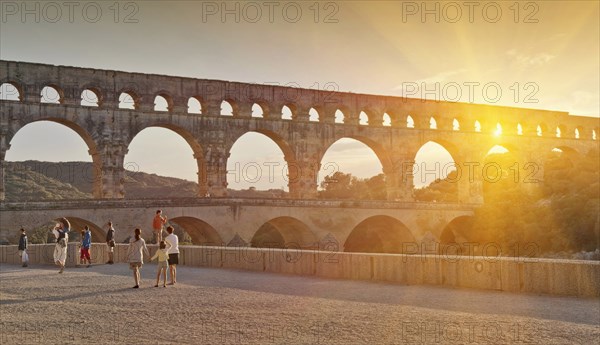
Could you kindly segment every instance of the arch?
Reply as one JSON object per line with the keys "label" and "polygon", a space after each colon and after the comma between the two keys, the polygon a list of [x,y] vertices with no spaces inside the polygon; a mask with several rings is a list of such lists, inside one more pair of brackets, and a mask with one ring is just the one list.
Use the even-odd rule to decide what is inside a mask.
{"label": "arch", "polygon": [[[91,232],[92,236],[92,242],[97,243],[104,243],[106,239],[106,235],[105,231],[94,223],[85,219],[69,216],[65,216],[71,225],[71,234],[75,233],[77,235],[75,236],[70,235],[70,238],[80,238],[80,231],[83,230],[86,225],[88,226]],[[59,219],[54,219],[55,223],[59,221]]]}
{"label": "arch", "polygon": [[369,117],[366,112],[362,111],[361,111],[359,115],[359,125],[369,125]]}
{"label": "arch", "polygon": [[325,154],[332,146],[338,142],[343,139],[352,139],[357,141],[365,145],[373,151],[381,164],[384,172],[387,171],[393,171],[392,167],[392,163],[388,153],[382,145],[369,138],[360,136],[353,136],[355,135],[338,138],[330,144],[322,153],[319,161],[322,162]]}
{"label": "arch", "polygon": [[119,93],[119,103],[118,108],[121,109],[139,109],[139,97],[132,91],[123,91]]}
{"label": "arch", "polygon": [[583,157],[581,153],[580,153],[575,149],[571,147],[562,145],[553,148],[552,151],[556,151],[557,150],[564,154],[567,157],[573,161],[573,159],[579,159]]}
{"label": "arch", "polygon": [[473,230],[474,216],[458,216],[450,221],[443,229],[440,236],[440,253],[454,255],[459,255],[464,254],[464,252],[467,248],[462,246],[462,244],[470,242],[473,240],[473,236],[472,232]]}
{"label": "arch", "polygon": [[23,101],[23,94],[22,89],[18,83],[10,81],[6,81],[8,82],[3,82],[0,86],[0,100],[5,101]]}
{"label": "arch", "polygon": [[592,140],[597,140],[598,131],[599,130],[596,129],[592,130]]}
{"label": "arch", "polygon": [[168,112],[172,111],[173,107],[173,100],[172,98],[168,93],[164,92],[161,92],[157,93],[154,99],[154,111],[163,112]]}
{"label": "arch", "polygon": [[238,107],[236,103],[233,99],[224,99],[221,103],[220,111],[220,115],[225,116],[236,116],[238,113]]}
{"label": "arch", "polygon": [[516,151],[515,152],[516,149],[514,145],[510,145],[502,143],[500,144],[495,144],[491,146],[489,150],[485,152],[484,158],[490,155],[495,154],[502,154],[510,152],[515,153]]}
{"label": "arch", "polygon": [[482,127],[480,122],[477,119],[474,123],[474,131],[476,132],[480,132],[482,131]]}
{"label": "arch", "polygon": [[81,96],[81,100],[80,104],[83,106],[95,107],[99,107],[101,103],[102,98],[99,89],[95,88],[87,88],[82,91]]}
{"label": "arch", "polygon": [[319,122],[320,120],[320,115],[318,111],[313,107],[311,107],[308,114],[309,114],[309,121],[314,122]]}
{"label": "arch", "polygon": [[453,125],[452,129],[455,131],[460,131],[460,124],[458,120],[459,119],[454,118],[453,121]]}
{"label": "arch", "polygon": [[386,127],[390,127],[392,125],[392,121],[391,117],[388,113],[384,113],[383,116],[382,126]]}
{"label": "arch", "polygon": [[501,136],[503,132],[503,130],[502,125],[498,122],[496,125],[495,129],[493,133],[494,136]]}
{"label": "arch", "polygon": [[574,138],[577,139],[581,139],[584,132],[584,128],[581,126],[577,126],[574,130]]}
{"label": "arch", "polygon": [[523,128],[520,122],[519,124],[518,122],[517,127],[517,135],[523,135]]}
{"label": "arch", "polygon": [[[413,185],[417,188],[421,188],[426,187],[437,181],[440,182],[447,178],[452,171],[457,171],[456,158],[460,151],[454,144],[443,140],[435,139],[437,140],[431,140],[423,144],[416,153],[414,158],[415,166],[413,169]],[[416,190],[416,198],[420,194],[431,194],[430,196],[421,195],[423,201],[455,201],[458,197],[457,192],[452,191],[448,190],[432,191],[421,190],[420,193]],[[440,195],[434,198],[432,197],[440,192],[451,192],[452,195]],[[450,187],[457,187],[457,183],[450,183]],[[432,194],[429,192],[436,192]]]}
{"label": "arch", "polygon": [[295,118],[296,116],[296,108],[294,105],[290,104],[287,104],[282,106],[281,115],[281,119],[286,120],[291,120]]}
{"label": "arch", "polygon": [[168,129],[174,132],[179,135],[188,143],[195,155],[197,154],[202,155],[203,151],[201,146],[194,136],[188,130],[178,126],[172,124],[162,123],[153,123],[155,124],[150,124],[142,128],[139,128],[136,132],[132,132],[127,142],[128,147],[136,136],[144,130],[150,128],[161,128]]}
{"label": "arch", "polygon": [[223,246],[224,242],[216,229],[205,221],[194,217],[186,216],[179,216],[181,217],[170,218],[169,222],[177,224],[190,236],[194,245],[213,246]]}
{"label": "arch", "polygon": [[252,106],[252,110],[251,117],[260,118],[264,118],[265,116],[265,109],[268,109],[268,107],[265,107],[265,106],[258,103],[254,103]]}
{"label": "arch", "polygon": [[343,111],[339,109],[338,108],[335,112],[335,116],[334,121],[336,123],[342,124],[345,123],[345,115]]}
{"label": "arch", "polygon": [[555,147],[544,157],[543,164],[544,168],[543,173],[544,180],[547,184],[546,186],[552,190],[560,190],[564,192],[565,185],[561,184],[555,184],[556,179],[562,180],[566,177],[565,172],[570,171],[575,167],[576,170],[585,170],[590,166],[588,160],[576,150],[570,147],[561,145]]}
{"label": "arch", "polygon": [[190,114],[202,114],[202,110],[203,108],[201,98],[196,96],[193,96],[188,99],[187,106],[187,113]]}
{"label": "arch", "polygon": [[429,125],[429,129],[438,129],[437,124],[437,122],[433,116],[431,118],[430,116]]}
{"label": "arch", "polygon": [[[287,187],[290,193],[295,192],[296,188],[293,179],[285,175],[285,167],[290,167],[297,166],[295,154],[291,146],[283,137],[271,130],[259,129],[251,131],[245,132],[234,140],[228,151],[230,154],[227,160],[227,170],[236,173],[228,174],[228,179],[235,176],[237,182],[244,182],[252,187],[256,190],[257,188],[253,185],[261,182],[267,184],[267,190],[283,188]],[[240,165],[232,166],[233,163],[241,163],[240,161],[234,162],[235,156],[234,147],[242,138],[251,133],[258,134],[265,137],[270,143],[274,143],[282,157],[283,155],[284,164],[279,164],[272,155],[279,155],[276,152],[270,153],[268,158],[263,164],[259,164],[257,157],[253,157],[253,161],[242,166]],[[233,183],[228,184],[233,186]]]}
{"label": "arch", "polygon": [[566,126],[562,125],[558,125],[556,128],[556,136],[557,138],[566,137],[567,133],[567,131]]}
{"label": "arch", "polygon": [[[522,169],[527,169],[527,163],[522,163],[519,159],[520,153],[516,145],[500,142],[492,146],[488,151],[484,151],[485,153],[481,160],[482,163],[480,176],[482,183],[482,194],[484,203],[492,201],[499,201],[504,200],[508,190],[513,194],[518,195],[517,191],[512,190],[519,187],[521,182],[526,179],[520,176],[530,176],[531,170],[519,170]],[[532,175],[531,179],[538,178]]]}
{"label": "arch", "polygon": [[410,115],[408,115],[406,119],[406,128],[415,128],[415,122],[412,116]]}
{"label": "arch", "polygon": [[[86,153],[90,155],[91,157],[93,167],[91,176],[92,184],[92,194],[97,198],[102,198],[102,170],[103,162],[98,152],[95,140],[88,131],[74,122],[65,119],[53,118],[48,117],[29,122],[18,128],[14,134],[8,136],[7,140],[12,143],[13,150],[16,144],[12,141],[24,127],[37,123],[47,121],[61,125],[75,132],[78,137],[82,139],[87,148]],[[10,150],[9,148],[6,158],[9,158]],[[47,132],[46,127],[44,132]]]}
{"label": "arch", "polygon": [[43,87],[40,94],[41,98],[40,102],[43,103],[60,104],[64,104],[64,93],[57,85],[53,84],[48,84]]}
{"label": "arch", "polygon": [[536,130],[537,136],[541,136],[539,137],[546,135],[547,131],[548,131],[548,127],[544,123],[540,123],[539,125],[538,123]]}
{"label": "arch", "polygon": [[126,142],[128,154],[124,156],[126,158],[133,152],[130,148],[133,141],[142,132],[147,129],[154,128],[160,128],[167,129],[175,133],[185,140],[191,149],[193,154],[193,158],[196,160],[197,166],[197,180],[199,189],[197,194],[200,196],[204,196],[207,190],[207,165],[205,162],[204,150],[193,134],[186,129],[169,123],[152,123],[140,128],[135,132],[131,132]]}
{"label": "arch", "polygon": [[255,233],[251,241],[252,247],[291,248],[306,249],[315,247],[317,242],[317,237],[305,223],[293,217],[285,216],[281,216],[270,220],[264,223]]}
{"label": "arch", "polygon": [[400,221],[393,217],[382,215],[367,218],[354,227],[344,243],[344,252],[351,252],[380,253],[403,253],[406,244],[416,242],[412,232]]}

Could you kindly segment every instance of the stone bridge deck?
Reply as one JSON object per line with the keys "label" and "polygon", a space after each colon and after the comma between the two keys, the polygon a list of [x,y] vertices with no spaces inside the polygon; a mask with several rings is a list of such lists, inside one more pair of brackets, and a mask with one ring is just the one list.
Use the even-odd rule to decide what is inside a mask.
{"label": "stone bridge deck", "polygon": [[141,227],[146,237],[150,236],[151,222],[156,209],[161,209],[171,222],[180,226],[191,236],[195,243],[229,244],[233,241],[238,244],[250,243],[255,234],[266,224],[274,226],[282,235],[285,242],[306,247],[324,240],[338,243],[341,249],[351,232],[359,226],[388,226],[402,232],[407,242],[419,242],[425,238],[438,239],[448,224],[458,217],[471,216],[476,204],[421,203],[413,202],[328,200],[254,199],[230,198],[190,198],[182,199],[99,200],[95,199],[43,202],[0,203],[0,238],[14,239],[20,226],[31,229],[43,226],[60,217],[67,217],[77,230],[86,225],[90,226],[96,241],[102,241],[106,228],[106,222],[111,220],[117,230],[117,240],[121,241],[130,236],[134,228]]}

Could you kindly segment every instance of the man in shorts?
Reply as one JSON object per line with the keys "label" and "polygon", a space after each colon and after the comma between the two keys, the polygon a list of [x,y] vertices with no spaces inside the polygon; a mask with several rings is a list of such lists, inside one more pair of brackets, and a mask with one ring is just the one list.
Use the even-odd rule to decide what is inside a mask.
{"label": "man in shorts", "polygon": [[169,244],[170,246],[168,250],[168,254],[169,256],[168,261],[170,278],[171,282],[167,285],[174,285],[176,282],[176,266],[178,263],[179,250],[178,245],[178,237],[174,233],[174,228],[170,225],[167,229],[168,234],[165,238],[165,242]]}

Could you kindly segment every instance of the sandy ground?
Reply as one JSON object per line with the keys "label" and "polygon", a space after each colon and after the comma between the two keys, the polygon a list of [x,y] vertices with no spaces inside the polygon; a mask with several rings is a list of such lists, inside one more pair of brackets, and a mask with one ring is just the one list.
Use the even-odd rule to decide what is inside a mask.
{"label": "sandy ground", "polygon": [[24,267],[2,264],[0,268],[0,344],[329,344],[594,344],[600,340],[600,300],[564,297],[516,294],[474,290],[460,290],[428,286],[407,286],[368,282],[334,280],[229,270],[178,267],[178,285],[154,288],[155,265],[145,264],[142,270],[142,288],[134,290],[131,272],[125,264],[100,265],[89,268],[67,268],[64,274],[57,274],[57,269],[50,266]]}

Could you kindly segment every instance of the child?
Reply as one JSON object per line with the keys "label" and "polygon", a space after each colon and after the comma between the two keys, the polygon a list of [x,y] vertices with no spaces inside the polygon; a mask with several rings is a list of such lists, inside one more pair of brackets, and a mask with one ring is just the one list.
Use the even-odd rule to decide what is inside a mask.
{"label": "child", "polygon": [[161,273],[163,274],[163,287],[166,287],[166,273],[168,265],[168,255],[165,241],[161,241],[159,246],[159,250],[155,254],[150,260],[151,261],[157,258],[158,260],[156,283],[155,287],[158,287],[159,282]]}

